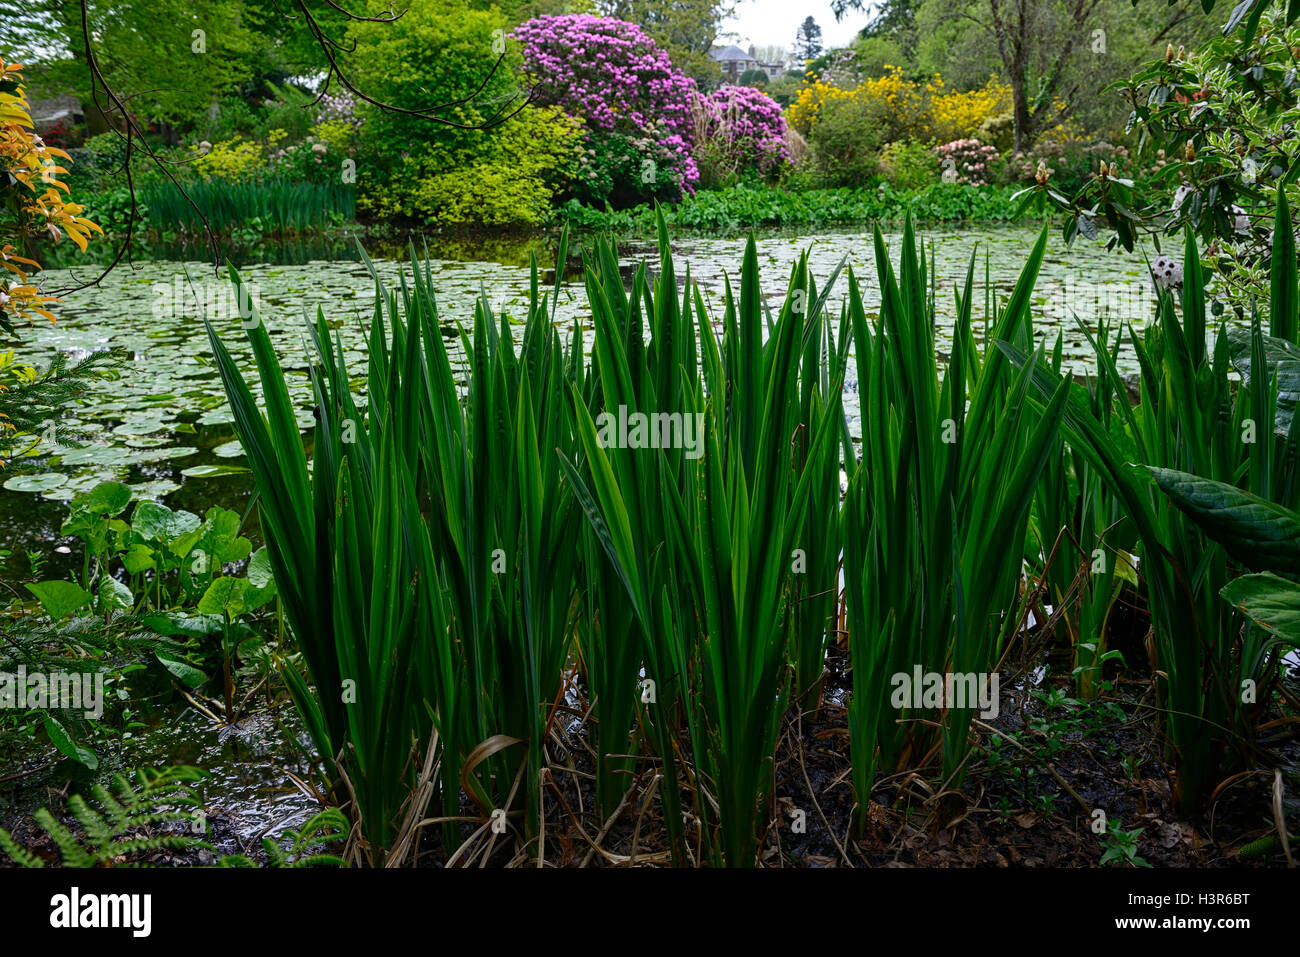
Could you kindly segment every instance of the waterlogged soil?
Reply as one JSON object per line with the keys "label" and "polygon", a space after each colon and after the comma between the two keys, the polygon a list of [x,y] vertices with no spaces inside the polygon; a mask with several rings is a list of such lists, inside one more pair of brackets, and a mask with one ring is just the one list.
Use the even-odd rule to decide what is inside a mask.
{"label": "waterlogged soil", "polygon": [[[1156,733],[1150,675],[1135,667],[1093,702],[1050,703],[1052,692],[1069,693],[1068,660],[1041,650],[1009,666],[997,715],[975,731],[975,746],[961,786],[941,781],[936,757],[905,773],[879,768],[862,834],[850,831],[853,803],[846,702],[850,683],[845,652],[838,645],[830,649],[820,701],[789,709],[778,740],[773,794],[759,855],[764,867],[1097,867],[1107,844],[1096,832],[1099,819],[1133,833],[1139,860],[1156,867],[1286,866],[1279,847],[1243,856],[1242,849],[1276,832],[1273,804],[1275,766],[1284,778],[1283,814],[1293,823],[1300,813],[1300,743],[1288,724],[1261,737],[1258,762],[1217,787],[1202,815],[1190,820],[1172,805],[1171,774]],[[305,751],[308,743],[291,704],[280,690],[263,702],[261,693],[239,720],[228,725],[186,704],[156,710],[149,723],[99,751],[103,764],[94,775],[36,752],[9,763],[0,784],[0,827],[53,864],[58,852],[31,815],[46,806],[75,831],[66,798],[117,771],[189,763],[207,772],[193,790],[201,797],[208,849],[154,851],[133,860],[154,865],[212,865],[224,854],[242,854],[265,864],[262,838],[278,839],[324,807]],[[539,852],[546,867],[667,866],[671,861],[657,776],[662,765],[643,747],[628,796],[612,816],[595,806],[595,758],[584,719],[590,705],[580,679],[574,674],[545,746],[547,768],[541,800],[542,840],[524,847],[515,841],[523,810],[507,807],[511,831],[494,837],[480,808],[463,801],[459,866],[537,866]],[[445,867],[450,855],[439,826],[422,829],[411,865]],[[687,813],[688,864],[698,863],[698,822]],[[1293,665],[1284,679],[1293,696],[1300,691],[1300,668]],[[693,798],[685,786],[678,796],[688,810]],[[173,825],[137,836],[176,832]]]}
{"label": "waterlogged soil", "polygon": [[[67,799],[74,794],[84,795],[93,806],[92,785],[108,785],[116,773],[131,778],[136,769],[188,765],[205,771],[205,778],[189,786],[203,804],[194,810],[189,826],[169,824],[160,829],[142,829],[138,837],[178,832],[210,844],[208,849],[153,851],[139,860],[151,864],[213,865],[226,855],[239,854],[264,864],[267,857],[260,841],[267,836],[276,839],[324,808],[317,794],[312,791],[312,769],[306,755],[309,742],[295,709],[282,699],[270,707],[264,702],[227,724],[183,702],[155,712],[145,724],[124,733],[109,745],[96,747],[100,765],[93,773],[70,761],[48,759],[49,752],[32,750],[4,763],[5,773],[0,779],[0,824],[23,846],[55,865],[61,860],[56,846],[34,819],[34,812],[44,806],[76,833],[81,829],[68,810]],[[0,867],[12,864],[0,853]]]}
{"label": "waterlogged soil", "polygon": [[[1098,867],[1107,844],[1094,830],[1101,820],[1134,834],[1136,859],[1153,867],[1204,868],[1286,866],[1280,849],[1243,857],[1240,849],[1276,832],[1272,809],[1273,769],[1263,763],[1221,785],[1201,817],[1190,821],[1176,810],[1149,703],[1150,675],[1125,681],[1097,702],[1072,708],[1070,719],[1029,692],[1068,687],[1068,667],[1055,674],[1044,662],[1012,688],[989,732],[980,732],[962,787],[943,787],[936,761],[907,774],[879,771],[862,835],[851,832],[853,804],[847,718],[842,702],[848,683],[842,650],[833,648],[822,703],[788,713],[778,743],[774,796],[759,854],[763,867]],[[658,763],[647,758],[624,805],[608,818],[596,811],[590,776],[595,770],[581,732],[557,732],[547,748],[551,763],[542,800],[544,866],[668,866],[671,862],[659,792],[650,789]],[[479,824],[462,827],[462,860],[468,866],[537,866],[536,844],[524,852],[506,837],[493,842]],[[1300,744],[1289,734],[1268,743],[1268,754],[1283,770],[1288,795],[1300,788]],[[416,864],[441,867],[448,857],[439,833],[425,831]],[[689,864],[698,863],[698,822],[686,815]],[[1008,746],[992,757],[990,741],[1001,735],[1017,737],[1025,751]],[[1283,805],[1290,821],[1300,812],[1300,802],[1292,798]],[[1300,688],[1300,670],[1289,676],[1290,688]],[[467,804],[461,812],[472,817],[479,812]]]}

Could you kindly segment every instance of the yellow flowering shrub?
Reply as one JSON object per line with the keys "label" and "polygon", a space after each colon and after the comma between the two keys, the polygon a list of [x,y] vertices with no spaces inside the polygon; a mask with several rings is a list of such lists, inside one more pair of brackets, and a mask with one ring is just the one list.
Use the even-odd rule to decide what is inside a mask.
{"label": "yellow flowering shrub", "polygon": [[[885,75],[864,81],[856,88],[844,89],[817,79],[801,89],[797,97],[787,110],[787,123],[805,137],[813,128],[824,105],[831,100],[848,100],[863,106],[872,108],[889,121],[891,134],[898,132],[906,133],[927,125],[926,90],[903,77],[901,68],[887,65]],[[900,139],[904,136],[890,135],[889,139]]]}
{"label": "yellow flowering shrub", "polygon": [[[251,141],[234,138],[213,145],[206,153],[198,147],[194,148],[196,155],[194,166],[197,172],[205,177],[234,181],[250,176],[262,162],[262,152],[259,146]],[[283,139],[283,131],[275,131],[280,133]],[[272,133],[273,145],[275,137]]]}
{"label": "yellow flowering shrub", "polygon": [[908,80],[900,67],[887,66],[883,75],[865,80],[854,89],[845,89],[817,80],[805,85],[787,111],[787,123],[805,137],[810,135],[825,104],[832,101],[849,100],[860,106],[882,125],[882,135],[886,141],[944,142],[974,136],[987,118],[1008,111],[1012,105],[1010,87],[992,77],[984,87],[970,91],[950,90],[938,74],[925,83]]}
{"label": "yellow flowering shrub", "polygon": [[1009,112],[1012,108],[1012,96],[1010,86],[991,76],[983,88],[967,91],[960,91],[946,88],[941,77],[937,73],[927,85],[930,106],[933,135],[938,142],[944,143],[967,138],[976,138],[986,120]]}

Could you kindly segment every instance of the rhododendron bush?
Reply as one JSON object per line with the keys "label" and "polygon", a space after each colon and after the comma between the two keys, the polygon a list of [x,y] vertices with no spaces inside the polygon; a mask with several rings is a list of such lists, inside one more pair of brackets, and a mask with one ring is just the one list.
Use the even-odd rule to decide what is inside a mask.
{"label": "rhododendron bush", "polygon": [[521,45],[525,68],[533,88],[533,103],[556,106],[585,124],[585,152],[575,189],[580,199],[625,207],[650,198],[675,199],[683,193],[692,193],[700,175],[693,155],[692,105],[696,94],[694,81],[676,69],[668,57],[638,26],[621,20],[585,15],[541,16],[521,24],[511,36]]}
{"label": "rhododendron bush", "polygon": [[761,90],[743,86],[723,86],[709,95],[698,97],[695,113],[696,160],[701,170],[701,183],[706,186],[728,185],[741,177],[744,172],[753,169],[764,179],[771,179],[790,162],[790,151],[787,142],[788,127],[780,105]]}
{"label": "rhododendron bush", "polygon": [[936,146],[935,151],[946,174],[945,178],[952,182],[973,185],[988,185],[991,181],[991,166],[1000,157],[996,149],[973,138],[964,138]]}

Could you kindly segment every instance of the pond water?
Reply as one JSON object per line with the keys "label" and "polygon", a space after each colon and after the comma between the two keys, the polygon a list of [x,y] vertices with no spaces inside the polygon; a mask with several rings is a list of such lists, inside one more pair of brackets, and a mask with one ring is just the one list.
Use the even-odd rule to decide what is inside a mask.
{"label": "pond water", "polygon": [[[121,347],[129,358],[118,380],[101,384],[67,411],[62,423],[88,443],[72,450],[42,440],[0,490],[0,548],[11,548],[18,563],[24,548],[48,549],[57,539],[67,500],[107,479],[127,481],[140,497],[199,512],[214,504],[240,509],[252,490],[238,443],[200,317],[200,301],[252,382],[252,365],[231,285],[210,263],[168,259],[120,266],[101,285],[65,295],[58,324],[23,329],[16,347],[24,361],[42,365],[58,350],[78,357],[100,348]],[[349,366],[364,388],[366,324],[373,304],[374,281],[354,246],[339,242],[318,248],[333,259],[302,261],[302,248],[268,249],[233,257],[260,306],[281,360],[304,431],[313,421],[303,316],[321,310],[338,331]],[[1051,340],[1062,331],[1067,361],[1077,374],[1092,369],[1091,350],[1072,318],[1075,314],[1092,328],[1102,314],[1141,326],[1151,316],[1154,299],[1142,258],[1080,241],[1070,250],[1053,234],[1034,298],[1036,331]],[[544,266],[554,262],[554,238],[542,236],[479,245],[430,237],[427,246],[441,316],[467,323],[481,290],[498,309],[521,317],[528,298],[530,253]],[[1009,295],[1038,233],[1033,227],[1006,228],[944,228],[923,232],[936,275],[939,349],[948,348],[954,307],[952,287],[963,281],[971,252],[976,253],[976,324],[983,318],[985,255],[996,296]],[[758,243],[763,291],[776,307],[783,298],[792,266],[805,249],[819,287],[844,258],[859,279],[869,314],[878,309],[879,295],[870,231],[809,234],[768,232]],[[673,242],[679,282],[689,272],[715,317],[720,315],[724,277],[738,273],[746,239],[683,237]],[[556,318],[564,336],[574,321],[589,325],[577,261],[571,257]],[[387,281],[396,281],[405,264],[402,243],[366,242],[376,270]],[[655,249],[643,243],[619,248],[628,276],[641,258],[657,264]],[[856,433],[856,383],[851,362],[844,403]],[[53,290],[95,274],[85,267],[50,279]],[[830,296],[835,316],[844,297],[847,274],[842,274]],[[892,256],[896,256],[901,234],[886,235]],[[1128,350],[1120,363],[1129,372],[1136,366]]]}

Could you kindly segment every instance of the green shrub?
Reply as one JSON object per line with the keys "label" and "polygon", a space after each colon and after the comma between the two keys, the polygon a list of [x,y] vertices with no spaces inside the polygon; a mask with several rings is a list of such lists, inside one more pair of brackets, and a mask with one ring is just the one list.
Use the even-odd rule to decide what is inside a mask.
{"label": "green shrub", "polygon": [[939,180],[939,162],[933,151],[926,145],[912,141],[888,143],[879,155],[880,172],[894,188],[902,190],[920,189]]}
{"label": "green shrub", "polygon": [[454,160],[434,164],[435,171],[422,173],[416,162],[411,164],[414,180],[389,194],[395,208],[408,215],[414,214],[434,224],[476,223],[490,225],[540,225],[546,218],[557,195],[567,188],[573,177],[581,148],[581,129],[578,123],[553,108],[529,107],[492,131],[495,146],[487,156],[472,150],[461,150]]}
{"label": "green shrub", "polygon": [[823,106],[817,122],[810,133],[811,162],[822,184],[831,187],[863,185],[879,174],[878,152],[884,143],[884,128],[877,120],[875,107],[870,103],[853,99],[841,98],[827,101]]}
{"label": "green shrub", "polygon": [[[213,143],[241,136],[257,138],[266,134],[266,122],[254,109],[247,99],[241,96],[226,96],[199,115],[189,139],[194,142],[208,141]],[[101,134],[105,136],[114,134]]]}
{"label": "green shrub", "polygon": [[993,116],[987,117],[980,126],[976,136],[979,140],[994,146],[1001,152],[1006,152],[1012,148],[1014,136],[1014,113],[1008,112]]}
{"label": "green shrub", "polygon": [[[125,229],[130,216],[131,206],[131,191],[124,186],[120,186],[86,197],[87,215],[104,229],[106,233],[114,233]],[[137,197],[137,222],[147,220],[148,212],[147,208]]]}
{"label": "green shrub", "polygon": [[409,159],[416,159],[425,172],[443,172],[453,167],[452,161],[465,151],[486,159],[492,155],[493,130],[469,129],[511,108],[511,97],[521,91],[509,61],[494,71],[494,32],[508,26],[498,11],[469,10],[465,4],[413,0],[405,14],[393,23],[356,22],[349,26],[348,38],[357,44],[355,83],[375,99],[403,110],[422,111],[452,103],[435,116],[459,127],[384,110],[363,103],[357,108],[364,119],[366,134],[361,144],[364,161],[380,171],[407,173]]}
{"label": "green shrub", "polygon": [[498,10],[474,10],[457,1],[450,4],[416,0],[396,23],[352,23],[348,36],[358,44],[357,81],[370,95],[385,103],[416,112],[452,102],[436,115],[458,127],[362,105],[366,135],[359,140],[360,206],[371,214],[411,216],[439,224],[470,222],[498,225],[540,224],[556,195],[567,189],[577,167],[579,128],[553,109],[529,105],[503,122],[493,122],[514,113],[522,103],[523,90],[514,73],[519,61],[512,51],[498,67],[494,46],[508,25]]}

